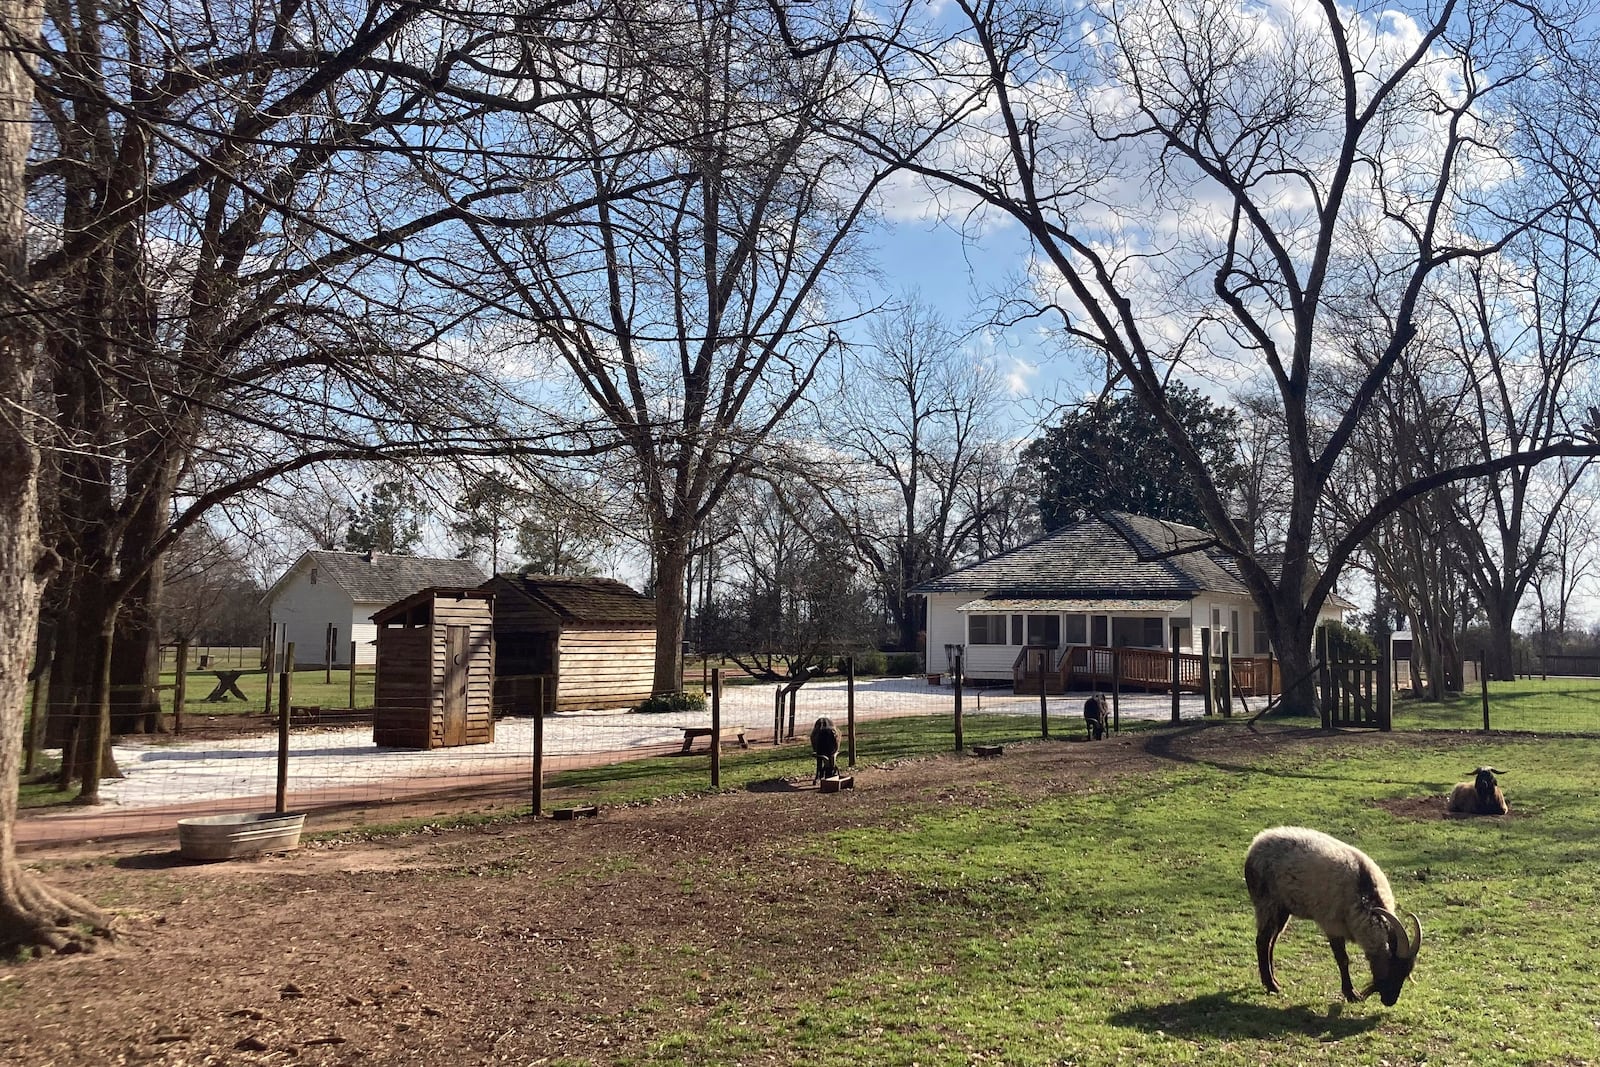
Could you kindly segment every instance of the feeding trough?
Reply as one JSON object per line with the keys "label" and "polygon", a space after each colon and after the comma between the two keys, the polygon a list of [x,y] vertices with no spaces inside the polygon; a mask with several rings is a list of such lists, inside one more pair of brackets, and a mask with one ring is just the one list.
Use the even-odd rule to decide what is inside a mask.
{"label": "feeding trough", "polygon": [[178,821],[180,853],[185,858],[196,860],[224,860],[270,851],[282,851],[297,848],[304,824],[305,813],[252,813],[183,818]]}
{"label": "feeding trough", "polygon": [[599,809],[597,805],[578,805],[577,806],[553,809],[549,814],[552,819],[560,821],[568,821],[578,818],[597,816]]}
{"label": "feeding trough", "polygon": [[822,793],[834,793],[844,789],[853,789],[853,776],[844,776],[836,775],[821,780],[820,789]]}
{"label": "feeding trough", "polygon": [[1003,754],[1004,749],[1002,745],[980,745],[976,744],[970,747],[972,754],[981,758],[992,758],[997,757]]}

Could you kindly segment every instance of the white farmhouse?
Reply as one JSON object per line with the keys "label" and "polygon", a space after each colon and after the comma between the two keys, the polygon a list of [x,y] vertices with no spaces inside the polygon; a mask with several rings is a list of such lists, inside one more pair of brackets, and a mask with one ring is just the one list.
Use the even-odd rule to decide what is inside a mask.
{"label": "white farmhouse", "polygon": [[430,586],[477,587],[487,576],[469,560],[315,550],[307,552],[276,581],[263,598],[280,653],[285,641],[294,642],[297,665],[323,665],[331,642],[334,665],[349,665],[351,641],[356,643],[356,661],[361,666],[375,663],[375,629],[372,613]]}
{"label": "white farmhouse", "polygon": [[[1269,657],[1272,651],[1263,621],[1230,559],[1211,546],[1209,534],[1195,528],[1122,512],[1108,512],[1058,529],[1011,551],[920,584],[912,591],[926,596],[928,672],[951,671],[956,648],[962,649],[964,675],[977,680],[1017,680],[1036,668],[1038,654],[1048,655],[1053,684],[1070,684],[1075,674],[1096,673],[1095,663],[1109,660],[1110,649],[1151,650],[1152,665],[1161,656],[1168,665],[1174,630],[1182,653],[1198,653],[1202,628],[1212,631],[1212,651],[1220,656],[1225,641],[1234,658]],[[1334,596],[1321,612],[1325,619],[1340,620],[1349,603]]]}

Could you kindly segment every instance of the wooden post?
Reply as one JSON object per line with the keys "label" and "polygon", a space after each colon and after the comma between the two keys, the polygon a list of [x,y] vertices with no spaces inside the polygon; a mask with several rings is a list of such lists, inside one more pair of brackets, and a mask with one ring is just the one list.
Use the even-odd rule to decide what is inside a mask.
{"label": "wooden post", "polygon": [[184,711],[185,711],[188,650],[188,642],[186,638],[180,640],[177,647],[176,673],[173,695],[173,730],[175,734],[182,733]]}
{"label": "wooden post", "polygon": [[798,685],[789,692],[787,739],[793,740],[795,736],[796,724]]}
{"label": "wooden post", "polygon": [[774,716],[773,743],[776,746],[782,743],[782,735],[783,692],[781,684],[774,692]]}
{"label": "wooden post", "polygon": [[1181,647],[1181,629],[1175,626],[1172,628],[1171,651],[1171,698],[1170,721],[1175,724],[1181,721],[1181,695],[1180,691],[1181,673],[1180,651]]}
{"label": "wooden post", "polygon": [[1269,646],[1267,657],[1267,704],[1271,704],[1275,696],[1275,677],[1277,670],[1275,655]]}
{"label": "wooden post", "polygon": [[1231,718],[1232,714],[1233,680],[1233,669],[1231,648],[1232,636],[1231,631],[1223,630],[1221,640],[1221,660],[1222,680],[1221,711],[1224,717]]}
{"label": "wooden post", "polygon": [[1392,662],[1388,657],[1380,655],[1378,662],[1378,710],[1380,731],[1387,732],[1392,730],[1393,687],[1392,674]]}
{"label": "wooden post", "polygon": [[1210,718],[1216,713],[1213,678],[1212,633],[1210,627],[1202,627],[1200,631],[1201,666],[1202,678],[1202,691],[1205,717]]}
{"label": "wooden post", "polygon": [[1490,718],[1488,682],[1485,666],[1486,657],[1484,652],[1480,651],[1478,661],[1480,680],[1483,721],[1483,732],[1490,732]]}
{"label": "wooden post", "polygon": [[719,668],[710,671],[711,723],[712,732],[711,739],[711,785],[714,790],[720,790],[721,769],[720,746],[721,714],[720,702],[721,686],[721,672]]}
{"label": "wooden post", "polygon": [[956,753],[964,751],[963,721],[963,670],[962,653],[959,649],[955,652],[953,666],[954,716],[954,746]]}
{"label": "wooden post", "polygon": [[275,675],[277,670],[276,657],[276,647],[277,623],[270,623],[269,635],[266,642],[264,659],[265,675],[265,701],[264,712],[270,714],[273,706],[273,687]]}
{"label": "wooden post", "polygon": [[328,623],[324,644],[325,657],[325,684],[331,685],[332,679],[332,670],[333,662],[336,657],[336,636],[334,624]]}
{"label": "wooden post", "polygon": [[847,695],[847,725],[848,767],[853,770],[856,765],[856,715],[855,692],[855,668],[854,655],[847,656],[846,665]]}
{"label": "wooden post", "polygon": [[535,709],[533,729],[533,754],[531,812],[533,818],[538,819],[542,818],[542,801],[545,703],[545,680],[543,675],[537,677],[537,703]]}
{"label": "wooden post", "polygon": [[1039,673],[1041,738],[1049,739],[1049,729],[1047,695],[1047,684],[1046,680],[1047,670],[1048,651],[1041,649],[1039,656]]}
{"label": "wooden post", "polygon": [[1113,730],[1120,731],[1120,693],[1121,671],[1121,648],[1115,648],[1112,652],[1112,708]]}
{"label": "wooden post", "polygon": [[353,711],[356,706],[356,657],[357,643],[352,640],[349,649],[350,653],[349,666],[349,706]]}
{"label": "wooden post", "polygon": [[[292,677],[289,670],[285,670],[280,678],[279,693],[278,752],[275,812],[282,814],[287,811],[286,801],[287,791],[290,724],[290,705],[292,690]],[[286,664],[292,661],[293,643],[286,643]]]}
{"label": "wooden post", "polygon": [[1319,707],[1323,729],[1332,729],[1332,670],[1329,660],[1329,644],[1327,627],[1319,625],[1316,631],[1316,649],[1318,661],[1318,675]]}

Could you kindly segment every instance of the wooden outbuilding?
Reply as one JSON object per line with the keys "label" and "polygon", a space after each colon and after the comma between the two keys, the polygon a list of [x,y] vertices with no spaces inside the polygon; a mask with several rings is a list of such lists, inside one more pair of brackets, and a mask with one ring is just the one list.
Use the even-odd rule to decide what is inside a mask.
{"label": "wooden outbuilding", "polygon": [[375,612],[377,669],[374,704],[374,740],[379,746],[424,749],[491,743],[495,737],[492,709],[494,652],[494,596],[487,590],[457,587],[430,587]]}
{"label": "wooden outbuilding", "polygon": [[502,573],[480,586],[495,597],[496,707],[500,714],[531,714],[542,705],[545,711],[591,708],[620,708],[634,705],[652,695],[656,636],[655,602],[618,580]]}

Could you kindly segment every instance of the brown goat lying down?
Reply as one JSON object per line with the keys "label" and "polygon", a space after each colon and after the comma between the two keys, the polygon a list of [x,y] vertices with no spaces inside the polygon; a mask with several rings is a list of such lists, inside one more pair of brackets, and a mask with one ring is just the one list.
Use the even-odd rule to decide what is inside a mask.
{"label": "brown goat lying down", "polygon": [[1491,767],[1481,766],[1474,771],[1474,781],[1460,783],[1454,786],[1449,796],[1446,809],[1450,813],[1476,815],[1503,815],[1509,813],[1509,806],[1495,776],[1500,772]]}

